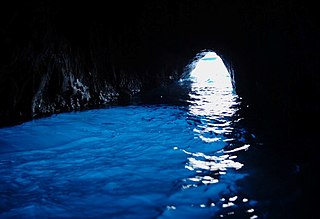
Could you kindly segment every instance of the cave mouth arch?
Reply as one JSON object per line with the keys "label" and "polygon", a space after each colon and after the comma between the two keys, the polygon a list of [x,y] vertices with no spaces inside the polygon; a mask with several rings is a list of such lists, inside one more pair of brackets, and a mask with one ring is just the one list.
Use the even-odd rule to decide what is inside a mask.
{"label": "cave mouth arch", "polygon": [[183,76],[182,80],[186,80],[197,86],[212,86],[223,89],[229,89],[235,92],[235,88],[234,73],[232,69],[224,59],[215,52],[211,50],[205,50],[198,53],[187,67],[188,68],[187,73]]}
{"label": "cave mouth arch", "polygon": [[233,77],[233,73],[232,69],[227,67],[226,63],[216,52],[209,50],[211,51],[205,51],[198,53],[188,67],[188,71],[186,71],[185,80],[189,86],[188,95],[189,110],[192,115],[208,117],[217,116],[222,118],[227,117],[230,119],[238,109],[241,98],[236,94]]}
{"label": "cave mouth arch", "polygon": [[[192,94],[197,93],[198,97],[211,98],[217,97],[219,93],[221,98],[227,93],[231,95],[236,95],[233,77],[233,71],[229,62],[227,61],[215,52],[211,50],[202,50],[191,57],[184,67],[182,74],[178,80],[159,87],[154,87],[153,89],[142,92],[132,98],[131,104],[154,104],[187,105],[194,104]],[[206,90],[211,94],[208,96],[200,91],[204,89]]]}

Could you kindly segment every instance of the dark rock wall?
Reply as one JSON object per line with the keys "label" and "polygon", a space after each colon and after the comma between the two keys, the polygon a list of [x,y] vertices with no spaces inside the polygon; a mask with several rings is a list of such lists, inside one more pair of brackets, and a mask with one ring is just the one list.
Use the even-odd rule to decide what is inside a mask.
{"label": "dark rock wall", "polygon": [[316,118],[319,111],[318,99],[319,85],[318,49],[319,29],[316,17],[317,13],[315,6],[307,2],[281,1],[255,1],[251,0],[241,1],[190,0],[178,1],[144,1],[112,2],[92,1],[88,2],[74,1],[14,1],[8,2],[7,6],[1,8],[1,26],[0,31],[1,61],[0,96],[1,100],[0,117],[1,126],[55,113],[97,107],[110,103],[126,103],[136,94],[169,84],[180,77],[184,68],[197,53],[204,49],[212,49],[222,56],[226,62],[234,68],[237,91],[250,106],[248,114],[254,112],[255,118],[264,121],[268,125],[284,124],[288,133],[295,133],[299,128],[296,124],[305,120],[307,115]]}

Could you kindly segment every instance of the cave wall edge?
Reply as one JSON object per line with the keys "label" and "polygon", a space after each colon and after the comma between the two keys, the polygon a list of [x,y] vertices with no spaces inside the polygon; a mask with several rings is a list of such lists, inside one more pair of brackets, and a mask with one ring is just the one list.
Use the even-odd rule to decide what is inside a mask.
{"label": "cave wall edge", "polygon": [[166,86],[177,81],[194,56],[204,49],[211,49],[221,56],[228,66],[232,66],[237,92],[243,99],[243,103],[250,107],[243,107],[242,113],[260,127],[262,135],[266,133],[274,135],[283,141],[283,151],[295,144],[295,153],[307,157],[311,156],[307,150],[303,151],[297,145],[310,149],[317,131],[308,123],[318,118],[319,109],[318,100],[319,86],[318,44],[319,33],[315,17],[316,12],[313,6],[298,4],[291,1],[274,1],[264,2],[248,1],[241,3],[202,0],[198,2],[187,1],[161,1],[130,3],[124,7],[119,3],[114,5],[91,4],[57,1],[49,3],[45,1],[33,1],[17,7],[14,3],[3,9],[1,17],[1,58],[0,97],[2,101],[0,116],[1,125],[10,125],[57,113],[101,107],[111,104],[128,104],[136,94],[143,93]]}

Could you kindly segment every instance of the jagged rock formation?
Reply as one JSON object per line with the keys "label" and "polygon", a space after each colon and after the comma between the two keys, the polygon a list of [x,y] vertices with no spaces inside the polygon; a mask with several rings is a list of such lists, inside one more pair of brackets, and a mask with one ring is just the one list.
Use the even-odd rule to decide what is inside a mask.
{"label": "jagged rock formation", "polygon": [[[69,111],[101,106],[116,101],[125,102],[138,92],[165,84],[178,78],[178,71],[183,68],[184,63],[178,60],[185,58],[171,52],[177,46],[175,41],[169,41],[172,45],[164,45],[168,43],[160,34],[165,33],[152,25],[167,25],[160,19],[167,19],[166,15],[162,17],[153,19],[152,9],[161,14],[161,9],[157,9],[153,4],[148,5],[140,4],[124,7],[116,4],[108,5],[93,3],[88,6],[80,2],[66,3],[60,1],[49,3],[43,1],[30,2],[9,5],[9,9],[3,10],[2,27],[2,51],[3,58],[1,62],[1,95],[2,105],[0,114],[1,124],[8,124],[58,112]],[[168,4],[163,6],[169,8]]]}

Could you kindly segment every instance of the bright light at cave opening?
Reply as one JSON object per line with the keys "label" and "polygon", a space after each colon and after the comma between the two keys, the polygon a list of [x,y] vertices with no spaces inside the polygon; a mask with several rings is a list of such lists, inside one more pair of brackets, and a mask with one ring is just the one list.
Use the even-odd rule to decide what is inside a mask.
{"label": "bright light at cave opening", "polygon": [[195,63],[195,67],[190,74],[190,78],[192,82],[200,86],[204,86],[208,84],[208,85],[213,86],[217,88],[232,89],[232,83],[231,76],[229,72],[223,62],[221,58],[214,52],[207,52],[204,56]]}
{"label": "bright light at cave opening", "polygon": [[205,53],[201,53],[201,56],[192,63],[192,70],[188,77],[191,82],[191,91],[189,94],[191,104],[189,109],[191,114],[195,115],[208,116],[218,116],[222,117],[227,116],[232,116],[236,110],[233,106],[238,104],[237,100],[237,96],[234,89],[230,72],[228,70],[224,64],[222,59],[214,52],[207,52]]}

